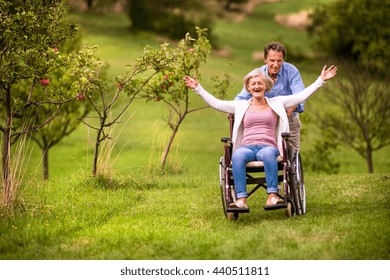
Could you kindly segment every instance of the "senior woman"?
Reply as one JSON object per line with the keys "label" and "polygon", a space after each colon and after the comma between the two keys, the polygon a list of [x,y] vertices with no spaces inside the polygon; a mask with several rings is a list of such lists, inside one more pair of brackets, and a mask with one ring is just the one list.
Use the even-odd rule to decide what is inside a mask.
{"label": "senior woman", "polygon": [[266,203],[267,206],[276,205],[279,199],[277,195],[278,177],[277,157],[282,154],[282,141],[281,134],[284,132],[289,132],[289,124],[285,108],[300,104],[306,100],[319,88],[328,80],[337,75],[337,67],[332,65],[327,70],[325,65],[322,70],[320,75],[316,81],[301,92],[297,94],[270,98],[265,97],[264,93],[272,88],[273,82],[271,78],[262,71],[255,69],[246,75],[244,79],[244,85],[247,91],[252,94],[252,98],[248,100],[235,100],[231,101],[219,100],[202,88],[195,76],[192,78],[187,76],[184,78],[186,86],[192,89],[203,98],[206,103],[215,109],[223,112],[235,115],[232,139],[233,146],[232,165],[232,169],[236,190],[237,198],[235,206],[239,208],[249,208],[246,202],[248,195],[246,188],[246,164],[251,161],[263,161],[264,165],[268,197]]}

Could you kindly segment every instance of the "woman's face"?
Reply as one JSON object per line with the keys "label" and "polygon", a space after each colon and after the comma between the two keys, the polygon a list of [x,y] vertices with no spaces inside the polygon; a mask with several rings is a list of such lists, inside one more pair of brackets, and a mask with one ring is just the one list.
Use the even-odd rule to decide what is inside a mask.
{"label": "woman's face", "polygon": [[261,76],[257,76],[249,79],[247,87],[249,91],[253,96],[255,98],[263,97],[266,89],[266,85],[263,80]]}

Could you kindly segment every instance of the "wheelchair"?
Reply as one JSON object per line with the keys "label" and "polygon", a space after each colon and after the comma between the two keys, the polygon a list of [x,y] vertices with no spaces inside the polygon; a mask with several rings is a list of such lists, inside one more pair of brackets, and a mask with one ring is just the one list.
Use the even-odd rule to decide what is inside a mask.
{"label": "wheelchair", "polygon": [[[306,213],[306,194],[300,152],[296,150],[288,143],[289,137],[289,133],[282,133],[283,155],[278,157],[278,195],[284,202],[270,207],[264,206],[264,210],[270,210],[285,209],[285,215],[287,219],[296,215],[302,215]],[[230,137],[224,137],[220,139],[224,144],[224,154],[220,159],[219,169],[220,175],[220,186],[223,210],[226,218],[229,220],[236,221],[241,213],[247,213],[250,209],[244,209],[228,206],[236,201],[236,194],[232,169],[231,157],[232,155],[232,135],[234,119],[234,115],[229,114],[228,117],[230,124]],[[246,167],[247,186],[248,192],[248,198],[256,192],[261,187],[266,189],[265,173],[264,166],[262,161],[257,161],[253,162],[249,162]]]}

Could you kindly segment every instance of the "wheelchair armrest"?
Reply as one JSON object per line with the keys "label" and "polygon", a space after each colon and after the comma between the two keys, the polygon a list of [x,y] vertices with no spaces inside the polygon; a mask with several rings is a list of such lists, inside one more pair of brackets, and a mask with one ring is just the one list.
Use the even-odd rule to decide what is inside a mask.
{"label": "wheelchair armrest", "polygon": [[227,143],[231,143],[231,138],[229,137],[223,137],[222,139],[221,137],[221,142]]}

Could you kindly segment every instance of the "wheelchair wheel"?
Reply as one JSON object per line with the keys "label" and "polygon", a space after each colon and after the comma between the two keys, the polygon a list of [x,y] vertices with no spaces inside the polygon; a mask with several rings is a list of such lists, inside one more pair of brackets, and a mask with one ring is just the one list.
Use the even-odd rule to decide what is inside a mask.
{"label": "wheelchair wheel", "polygon": [[287,206],[285,210],[285,214],[286,218],[290,218],[296,215],[296,210],[297,208],[295,203],[296,191],[296,185],[294,181],[294,176],[291,176],[291,173],[290,175],[290,180],[289,180],[287,188],[288,188],[289,197],[287,200]]}
{"label": "wheelchair wheel", "polygon": [[286,218],[290,218],[294,216],[294,211],[296,211],[292,208],[294,208],[291,202],[289,202],[288,201],[287,206],[285,210],[285,214]]}
{"label": "wheelchair wheel", "polygon": [[233,202],[233,199],[232,198],[234,194],[233,193],[234,191],[231,186],[227,188],[226,189],[226,185],[221,185],[221,195],[223,208],[224,214],[227,219],[231,221],[236,221],[239,217],[239,213],[237,212],[228,212],[228,205]]}
{"label": "wheelchair wheel", "polygon": [[221,157],[220,162],[220,186],[222,203],[224,214],[227,219],[233,221],[237,220],[239,216],[239,213],[235,212],[228,212],[227,210],[228,206],[233,200],[234,191],[231,186],[227,187],[226,182],[226,170],[224,161],[224,157]]}
{"label": "wheelchair wheel", "polygon": [[301,159],[299,151],[294,151],[292,148],[290,155],[289,179],[290,194],[293,204],[294,214],[301,215],[305,213],[306,209],[306,199],[305,188],[303,178],[303,173],[301,163]]}
{"label": "wheelchair wheel", "polygon": [[292,196],[294,200],[295,209],[295,213],[296,215],[300,215],[305,214],[306,210],[306,196],[303,176],[303,172],[301,163],[301,159],[299,151],[296,151],[293,158],[292,164],[292,168],[294,169],[291,174],[291,180]]}
{"label": "wheelchair wheel", "polygon": [[305,189],[303,172],[302,165],[301,157],[299,151],[297,152],[296,163],[296,177],[297,189],[300,206],[299,212],[298,215],[307,213],[306,212],[306,193]]}
{"label": "wheelchair wheel", "polygon": [[297,174],[296,169],[297,169],[296,158],[298,154],[298,151],[296,151],[290,146],[287,151],[288,151],[287,178],[287,207],[285,213],[287,218],[292,217],[295,215],[299,215],[300,204],[298,190]]}
{"label": "wheelchair wheel", "polygon": [[[300,207],[301,209],[300,202],[298,188],[297,177],[296,179],[296,174],[294,171],[291,175],[290,182],[290,192],[291,198],[293,202],[292,204],[293,214],[300,215]],[[295,163],[292,167],[295,169]]]}
{"label": "wheelchair wheel", "polygon": [[226,214],[226,218],[230,221],[236,221],[238,219],[239,215],[237,212],[227,212]]}

